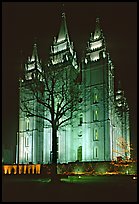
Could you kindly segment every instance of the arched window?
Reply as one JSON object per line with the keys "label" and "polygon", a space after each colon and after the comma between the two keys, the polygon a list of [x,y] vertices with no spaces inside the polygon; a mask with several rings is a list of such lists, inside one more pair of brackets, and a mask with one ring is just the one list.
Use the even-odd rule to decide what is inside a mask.
{"label": "arched window", "polygon": [[83,120],[83,115],[81,113],[79,120],[79,126],[82,126]]}
{"label": "arched window", "polygon": [[78,137],[82,137],[82,130],[80,130],[78,136]]}
{"label": "arched window", "polygon": [[98,103],[98,89],[94,88],[93,97],[93,103]]}

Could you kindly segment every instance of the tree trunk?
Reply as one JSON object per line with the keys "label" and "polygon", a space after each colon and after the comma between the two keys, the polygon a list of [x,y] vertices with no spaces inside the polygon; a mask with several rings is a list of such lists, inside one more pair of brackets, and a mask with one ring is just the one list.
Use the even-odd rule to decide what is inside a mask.
{"label": "tree trunk", "polygon": [[57,170],[57,153],[58,149],[57,140],[57,129],[56,125],[53,125],[52,128],[52,166],[51,177],[51,181],[54,182],[58,181]]}

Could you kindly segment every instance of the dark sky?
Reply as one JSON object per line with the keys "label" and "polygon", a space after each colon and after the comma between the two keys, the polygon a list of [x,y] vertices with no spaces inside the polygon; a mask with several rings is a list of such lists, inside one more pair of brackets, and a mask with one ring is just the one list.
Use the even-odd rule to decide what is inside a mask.
{"label": "dark sky", "polygon": [[[44,3],[34,2],[30,3],[24,2],[7,3],[2,3],[2,142],[4,146],[15,145],[16,133],[18,129],[18,77],[21,70],[21,61],[28,59],[26,58],[32,54],[32,45],[36,37],[37,39],[38,49],[40,58],[43,60],[47,60],[50,47],[53,37],[57,36],[61,21],[61,13],[63,10],[62,3],[50,2],[52,3]],[[96,3],[90,2],[71,2],[67,3],[64,3],[64,10],[66,14],[67,24],[71,41],[73,41],[76,52],[80,60],[83,50],[85,51],[86,44],[89,38],[90,33],[94,31],[95,27],[95,21],[96,17],[99,17],[106,40],[108,50],[111,56],[115,69],[115,75],[116,85],[118,80],[120,81],[129,105],[130,111],[131,139],[135,151],[137,147],[137,3],[127,2],[123,3],[119,2],[114,3],[106,2],[102,3],[100,2]],[[22,58],[21,55],[21,49],[22,51]]]}

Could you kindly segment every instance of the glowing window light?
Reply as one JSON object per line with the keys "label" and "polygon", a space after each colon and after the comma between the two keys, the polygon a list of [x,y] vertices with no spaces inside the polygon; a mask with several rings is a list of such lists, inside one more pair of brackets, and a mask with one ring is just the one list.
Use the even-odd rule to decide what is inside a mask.
{"label": "glowing window light", "polygon": [[12,170],[12,166],[8,166],[8,174],[11,174]]}
{"label": "glowing window light", "polygon": [[19,174],[23,173],[22,172],[22,165],[19,165]]}
{"label": "glowing window light", "polygon": [[15,174],[17,174],[17,165],[13,165],[14,173]]}
{"label": "glowing window light", "polygon": [[32,167],[32,174],[34,174],[35,166],[34,165],[30,166]]}
{"label": "glowing window light", "polygon": [[40,164],[36,164],[36,174],[40,174],[40,169],[41,165]]}
{"label": "glowing window light", "polygon": [[24,174],[26,174],[27,166],[28,165],[24,165],[24,172],[23,170]]}
{"label": "glowing window light", "polygon": [[4,165],[4,174],[7,174],[8,172],[8,166],[6,165]]}
{"label": "glowing window light", "polygon": [[31,172],[31,165],[28,165],[28,174],[32,173]]}

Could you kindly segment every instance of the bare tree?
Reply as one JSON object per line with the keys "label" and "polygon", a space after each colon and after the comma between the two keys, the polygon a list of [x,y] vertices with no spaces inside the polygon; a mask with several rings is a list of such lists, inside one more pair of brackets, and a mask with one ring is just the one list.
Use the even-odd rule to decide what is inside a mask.
{"label": "bare tree", "polygon": [[129,145],[122,136],[118,138],[116,142],[116,149],[113,149],[113,152],[118,153],[118,155],[120,155],[122,157],[126,157],[126,154],[130,153],[131,149],[132,150],[134,149],[130,146]]}
{"label": "bare tree", "polygon": [[[57,171],[57,166],[56,168],[57,160],[57,132],[59,128],[65,125],[70,122],[72,118],[74,118],[76,114],[80,107],[81,103],[80,98],[82,94],[81,85],[81,73],[72,66],[68,66],[61,68],[49,67],[45,67],[42,72],[35,71],[32,75],[30,80],[25,80],[24,83],[21,83],[20,92],[22,96],[22,92],[24,92],[24,99],[23,97],[20,98],[20,103],[22,112],[25,112],[29,116],[35,116],[43,119],[47,121],[49,126],[52,128],[52,163],[54,167],[52,175],[56,175]],[[34,101],[36,102],[35,104],[39,104],[39,106],[34,106]]]}

